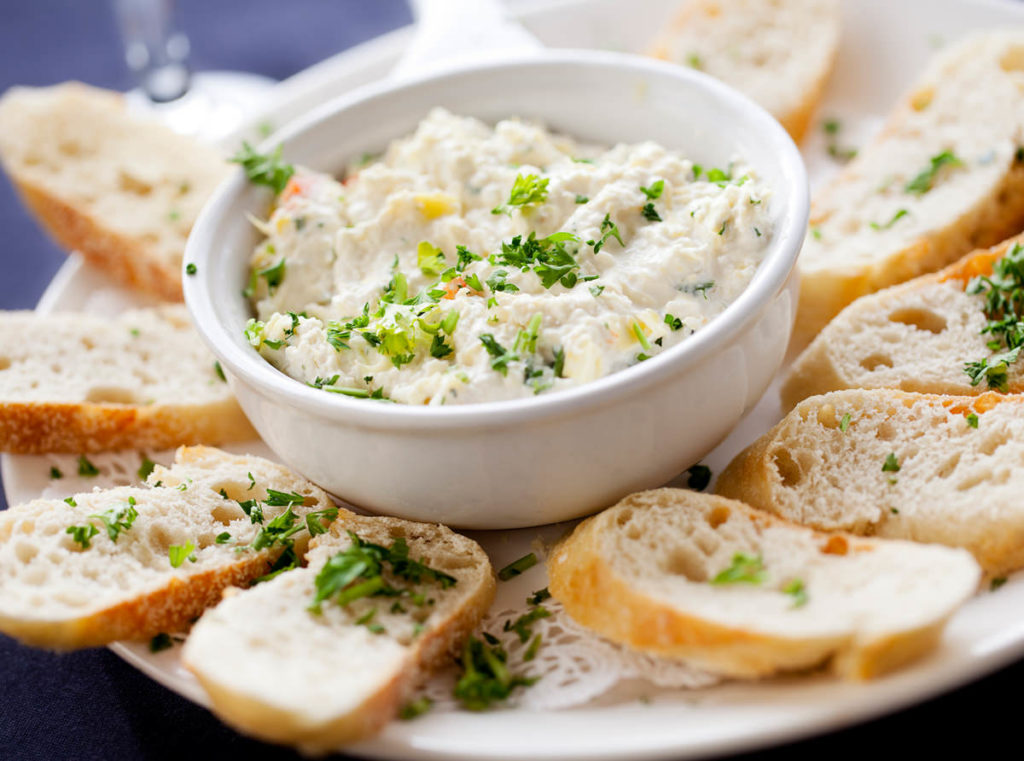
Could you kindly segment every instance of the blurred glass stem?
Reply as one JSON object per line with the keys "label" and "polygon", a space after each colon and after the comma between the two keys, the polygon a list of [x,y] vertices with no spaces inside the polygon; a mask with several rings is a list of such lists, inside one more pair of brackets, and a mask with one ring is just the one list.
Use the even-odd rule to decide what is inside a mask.
{"label": "blurred glass stem", "polygon": [[143,93],[154,103],[164,103],[178,99],[188,91],[190,84],[190,72],[188,64],[189,42],[187,36],[177,26],[174,0],[113,0],[113,5],[122,37],[126,63],[134,75]]}

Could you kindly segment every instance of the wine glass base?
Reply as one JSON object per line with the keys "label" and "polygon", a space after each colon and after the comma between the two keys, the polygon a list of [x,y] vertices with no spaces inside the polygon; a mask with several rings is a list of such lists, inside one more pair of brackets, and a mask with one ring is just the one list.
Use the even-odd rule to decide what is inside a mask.
{"label": "wine glass base", "polygon": [[222,71],[192,73],[189,87],[185,94],[171,102],[155,103],[139,88],[125,94],[129,109],[158,119],[177,132],[193,136],[207,142],[218,142],[237,129],[247,118],[251,118],[264,105],[275,80],[251,73]]}

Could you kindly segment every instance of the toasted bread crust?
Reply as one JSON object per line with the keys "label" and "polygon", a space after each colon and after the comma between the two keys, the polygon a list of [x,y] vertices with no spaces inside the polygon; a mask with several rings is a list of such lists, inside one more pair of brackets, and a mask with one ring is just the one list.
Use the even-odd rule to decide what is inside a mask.
{"label": "toasted bread crust", "polygon": [[[319,754],[373,736],[397,715],[416,687],[433,671],[448,661],[478,624],[494,599],[496,584],[488,559],[478,545],[474,551],[477,563],[486,570],[470,595],[465,598],[451,616],[422,634],[408,651],[402,665],[369,696],[349,712],[326,721],[311,720],[307,715],[284,709],[214,678],[189,658],[188,648],[183,655],[184,665],[195,675],[210,698],[213,711],[225,722],[240,732],[274,743],[297,746],[306,752]],[[339,536],[347,530],[357,531],[375,523],[388,528],[411,522],[388,518],[370,518],[343,511],[330,529],[331,536]],[[449,531],[438,524],[423,524],[424,532]],[[228,590],[227,595],[238,590]]]}
{"label": "toasted bread crust", "polygon": [[[833,69],[838,51],[838,44],[832,46],[827,59],[805,89],[797,102],[787,109],[773,114],[790,135],[794,141],[799,143],[805,135],[811,120],[824,93],[824,89]],[[690,26],[704,18],[716,18],[723,15],[735,15],[741,10],[737,8],[728,8],[723,11],[721,3],[714,0],[687,0],[673,17],[664,33],[658,38],[648,51],[649,55],[666,61],[680,63],[674,60],[669,42]],[[757,94],[752,94],[755,100]]]}
{"label": "toasted bread crust", "polygon": [[[798,357],[791,367],[780,391],[784,410],[788,410],[807,397],[856,386],[843,376],[835,359],[843,350],[843,344],[825,329]],[[882,299],[888,294],[897,295],[911,292],[938,283],[958,281],[965,287],[974,276],[991,274],[994,263],[1006,255],[1007,251],[1015,244],[1024,245],[1024,233],[1004,240],[994,246],[975,250],[938,272],[923,275],[909,281],[878,292],[877,298]],[[1024,392],[1024,378],[1011,375],[1008,389],[1012,393]],[[964,393],[964,389],[934,388],[919,388],[923,392],[946,393]],[[988,389],[979,384],[976,393],[985,393]],[[881,302],[879,308],[885,308]]]}
{"label": "toasted bread crust", "polygon": [[[794,411],[734,458],[720,475],[716,487],[716,492],[724,497],[744,502],[760,510],[780,514],[779,474],[774,464],[774,453],[780,449],[789,449],[791,443],[785,434]],[[1024,567],[1024,528],[1014,529],[1001,523],[996,524],[979,539],[952,541],[949,536],[942,542],[937,537],[922,538],[893,529],[888,522],[882,528],[872,522],[853,532],[866,536],[878,534],[891,538],[933,542],[962,547],[972,553],[988,576],[1001,576]],[[906,392],[890,389],[880,389],[869,392],[888,399],[892,406],[913,407],[917,405],[932,406],[948,410],[952,415],[961,416],[972,412],[981,416],[998,406],[1013,405],[1024,415],[1024,396],[988,392],[975,397],[949,396]],[[821,531],[852,530],[824,518],[816,520],[812,517],[801,521],[807,526]],[[832,404],[825,396],[806,399],[799,409],[815,414]]]}
{"label": "toasted bread crust", "polygon": [[226,588],[246,583],[266,572],[274,557],[263,554],[240,560],[228,567],[213,570],[183,579],[171,578],[167,584],[146,594],[82,618],[60,621],[25,620],[0,615],[0,630],[28,645],[60,651],[102,646],[118,640],[142,640],[151,638],[159,633],[185,630],[205,609],[217,603]]}
{"label": "toasted bread crust", "polygon": [[170,406],[163,405],[137,406],[113,404],[36,402],[14,402],[0,403],[0,451],[24,454],[59,453],[90,453],[120,449],[163,449],[185,444],[218,444],[255,438],[255,434],[244,414],[231,398],[219,404],[203,405],[201,409],[186,404]]}
{"label": "toasted bread crust", "polygon": [[[579,524],[571,535],[558,544],[549,562],[550,592],[579,623],[624,646],[666,657],[683,659],[715,672],[742,678],[760,678],[774,673],[812,668],[828,662],[833,672],[848,679],[866,679],[890,671],[920,656],[936,643],[946,619],[891,634],[871,638],[842,636],[786,637],[727,627],[686,612],[675,605],[650,597],[618,575],[608,559],[613,550],[603,539],[615,532],[620,504]],[[762,527],[798,527],[793,523],[729,499],[703,494],[699,498],[717,502],[716,507],[742,513]],[[836,534],[844,540],[843,551],[870,551],[871,544],[846,534]],[[829,554],[831,537],[821,551]]]}
{"label": "toasted bread crust", "polygon": [[14,175],[14,184],[24,202],[58,244],[69,251],[79,251],[86,260],[107,272],[114,280],[128,288],[148,293],[162,300],[179,302],[183,300],[180,269],[150,254],[145,241],[117,234],[83,211],[51,195],[44,189]]}

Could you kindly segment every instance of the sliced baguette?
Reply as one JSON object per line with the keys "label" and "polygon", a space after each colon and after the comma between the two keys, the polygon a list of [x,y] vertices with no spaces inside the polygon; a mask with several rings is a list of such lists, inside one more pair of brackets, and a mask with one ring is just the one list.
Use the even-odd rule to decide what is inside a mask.
{"label": "sliced baguette", "polygon": [[[947,265],[976,248],[995,244],[1024,229],[1024,166],[1019,149],[1024,143],[1024,30],[977,33],[937,54],[913,88],[895,108],[878,137],[868,145],[813,199],[810,232],[800,256],[801,288],[795,345],[803,346],[853,299]],[[910,184],[932,166],[932,160],[949,151],[960,163],[939,165],[931,180]],[[926,192],[907,191],[909,186]]]}
{"label": "sliced baguette", "polygon": [[129,115],[119,94],[72,82],[47,88],[11,88],[0,99],[0,159],[26,205],[58,243],[69,250],[77,250],[121,283],[168,300],[180,300],[182,257],[187,236],[203,204],[227,172],[229,167],[213,149],[158,124]]}
{"label": "sliced baguette", "polygon": [[763,106],[799,141],[805,132],[822,94],[836,57],[840,34],[840,14],[838,0],[687,0],[650,51],[656,57],[703,71],[740,90]]}
{"label": "sliced baguette", "polygon": [[[987,321],[984,313],[985,297],[964,292],[973,277],[992,274],[993,264],[1019,245],[1024,245],[1023,235],[989,249],[978,250],[944,270],[857,299],[832,320],[794,362],[780,392],[786,410],[808,396],[849,388],[891,388],[927,393],[958,395],[980,394],[990,390],[985,381],[973,386],[964,369],[965,363],[981,360],[994,353],[986,344],[993,337],[981,332]],[[1015,393],[1024,392],[1024,374],[1019,363],[1008,366],[1007,391]]]}
{"label": "sliced baguette", "polygon": [[[225,587],[245,584],[264,574],[283,551],[280,543],[261,550],[243,549],[252,543],[261,526],[251,521],[236,500],[267,500],[268,489],[301,494],[305,502],[290,509],[301,519],[309,512],[334,507],[323,491],[279,465],[258,457],[233,455],[207,447],[180,448],[172,468],[155,467],[145,486],[117,488],[73,495],[74,506],[60,500],[40,499],[0,512],[0,631],[31,645],[56,649],[71,649],[103,645],[116,640],[148,638],[160,632],[182,630],[207,607],[218,602]],[[129,506],[131,499],[138,516],[113,542],[96,514]],[[169,552],[171,545],[182,546],[194,544],[194,559],[172,568]],[[86,548],[67,532],[68,527],[92,525],[98,529]],[[264,525],[288,509],[284,506],[263,505]],[[305,528],[293,537],[297,553],[305,552],[308,536]],[[229,541],[216,542],[223,531],[231,535]]]}
{"label": "sliced baguette", "polygon": [[249,439],[255,435],[226,382],[219,376],[213,360],[192,328],[185,307],[170,305],[154,309],[130,311],[111,317],[82,313],[0,312],[0,450],[19,453],[90,452],[123,448],[156,449],[196,443],[216,444]]}
{"label": "sliced baguette", "polygon": [[[975,591],[981,573],[966,551],[838,535],[824,535],[724,498],[684,490],[663,489],[631,495],[613,507],[583,522],[554,552],[549,564],[550,590],[576,621],[623,645],[662,656],[685,659],[710,670],[736,677],[757,677],[830,663],[834,672],[848,678],[868,679],[917,658],[935,645],[949,616]],[[763,575],[757,582],[716,583],[718,575],[735,564],[738,553],[761,562]]]}
{"label": "sliced baguette", "polygon": [[[395,716],[419,681],[457,648],[479,621],[495,596],[495,582],[489,560],[478,544],[442,526],[343,513],[327,533],[311,542],[308,567],[288,573],[244,592],[236,590],[201,618],[187,639],[182,658],[209,696],[214,712],[237,730],[271,742],[298,745],[308,752],[324,752],[372,735]],[[384,576],[388,584],[424,593],[428,604],[417,607],[408,597],[365,597],[341,606],[332,601],[323,601],[320,614],[311,611],[316,577],[330,558],[350,547],[349,530],[364,540],[389,548],[398,537],[406,540],[412,558],[456,578],[455,585],[445,589],[433,581],[415,585],[396,577],[385,563]],[[390,608],[397,600],[402,610]]]}
{"label": "sliced baguette", "polygon": [[[720,474],[718,492],[816,529],[912,540],[967,548],[990,575],[1001,575],[1024,566],[1024,469],[1024,397],[988,393],[975,397],[946,397],[884,390],[845,390],[810,398],[797,405],[781,422],[740,455]],[[977,429],[966,417],[977,414]]]}

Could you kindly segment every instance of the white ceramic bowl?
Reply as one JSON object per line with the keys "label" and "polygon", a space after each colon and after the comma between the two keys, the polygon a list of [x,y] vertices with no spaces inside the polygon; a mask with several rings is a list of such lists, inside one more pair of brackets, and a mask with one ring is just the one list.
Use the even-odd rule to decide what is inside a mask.
{"label": "white ceramic bowl", "polygon": [[513,528],[568,520],[606,507],[630,492],[663,484],[713,449],[763,393],[784,357],[796,306],[795,262],[808,221],[808,192],[804,168],[795,146],[779,124],[753,102],[701,73],[639,57],[595,51],[559,51],[524,60],[459,68],[415,81],[372,86],[328,104],[271,138],[283,142],[285,160],[336,174],[351,157],[382,149],[393,139],[409,134],[434,105],[492,122],[510,115],[533,119],[582,140],[606,144],[651,139],[686,154],[699,164],[723,166],[738,154],[755,167],[774,194],[769,208],[776,226],[767,255],[748,288],[726,311],[684,342],[643,363],[575,389],[528,399],[450,407],[419,407],[374,403],[321,392],[279,372],[246,344],[242,329],[252,310],[241,294],[247,279],[248,260],[259,237],[245,216],[266,214],[269,191],[249,185],[240,170],[221,187],[203,211],[189,240],[185,260],[197,264],[197,274],[184,277],[186,301],[198,330],[218,358],[246,414],[267,444],[291,467],[340,498],[373,511],[466,528]]}

